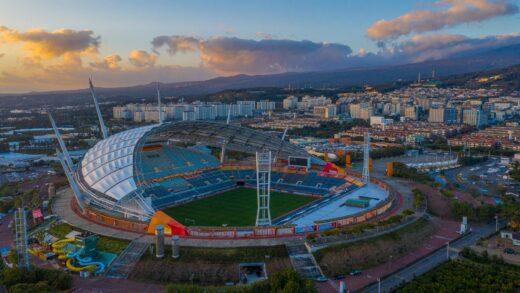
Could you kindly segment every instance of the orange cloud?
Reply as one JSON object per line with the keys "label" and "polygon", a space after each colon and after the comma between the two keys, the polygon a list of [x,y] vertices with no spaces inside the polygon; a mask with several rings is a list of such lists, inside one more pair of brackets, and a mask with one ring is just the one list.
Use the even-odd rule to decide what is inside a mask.
{"label": "orange cloud", "polygon": [[121,67],[119,63],[120,61],[121,63],[122,59],[118,54],[112,54],[104,57],[103,60],[99,61],[92,62],[91,61],[90,66],[95,69],[102,69],[117,70],[121,69]]}
{"label": "orange cloud", "polygon": [[380,20],[374,23],[368,30],[368,37],[378,40],[383,39],[394,39],[414,32],[419,33],[434,31],[464,23],[473,22],[479,22],[494,17],[504,15],[517,13],[518,9],[517,5],[510,3],[506,0],[441,0],[436,3],[447,8],[443,10],[424,10],[411,12],[403,15],[391,20]]}
{"label": "orange cloud", "polygon": [[149,53],[143,50],[132,50],[129,55],[128,59],[130,63],[137,67],[153,67],[155,64],[157,59],[157,55],[153,53]]}
{"label": "orange cloud", "polygon": [[38,28],[29,30],[25,32],[21,32],[15,29],[11,29],[5,26],[0,26],[0,43],[15,44],[21,44],[23,49],[29,52],[33,55],[45,59],[50,59],[63,56],[67,54],[97,54],[100,43],[99,37],[95,37],[92,31],[88,30],[77,31],[69,29],[59,29],[51,32]]}
{"label": "orange cloud", "polygon": [[199,47],[200,40],[194,37],[186,36],[181,36],[176,35],[172,36],[159,36],[154,38],[151,42],[155,52],[157,52],[155,49],[164,45],[168,47],[169,54],[173,55],[179,52],[183,52],[181,53],[196,51]]}

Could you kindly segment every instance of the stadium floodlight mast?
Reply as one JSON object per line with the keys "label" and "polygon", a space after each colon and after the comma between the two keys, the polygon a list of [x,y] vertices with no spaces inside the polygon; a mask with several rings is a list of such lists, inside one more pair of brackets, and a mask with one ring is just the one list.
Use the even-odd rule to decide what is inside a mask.
{"label": "stadium floodlight mast", "polygon": [[362,181],[365,183],[369,183],[370,179],[369,160],[370,140],[370,136],[369,132],[365,132],[364,135],[364,158],[362,176]]}
{"label": "stadium floodlight mast", "polygon": [[267,152],[256,152],[257,183],[257,203],[258,205],[256,221],[256,226],[271,226],[270,203],[270,194],[271,172],[271,152],[269,151]]}
{"label": "stadium floodlight mast", "polygon": [[101,112],[99,106],[97,98],[92,81],[92,78],[89,78],[89,85],[91,94],[93,98],[96,110],[98,117],[103,138],[104,139],[108,138],[108,129],[107,129],[103,120]]}
{"label": "stadium floodlight mast", "polygon": [[[222,144],[221,150],[220,161],[221,164],[224,163],[225,155],[225,151],[227,142],[224,140]],[[226,125],[229,125],[230,124],[231,112],[231,105],[229,105],[228,110],[227,118],[226,123]]]}

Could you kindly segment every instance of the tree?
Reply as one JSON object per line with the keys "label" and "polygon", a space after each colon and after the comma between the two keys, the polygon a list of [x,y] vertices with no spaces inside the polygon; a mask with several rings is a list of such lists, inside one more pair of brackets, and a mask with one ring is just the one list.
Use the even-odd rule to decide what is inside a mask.
{"label": "tree", "polygon": [[470,204],[453,200],[452,203],[452,211],[454,215],[458,218],[461,218],[465,216],[469,219],[472,220],[476,219],[475,211],[471,205]]}

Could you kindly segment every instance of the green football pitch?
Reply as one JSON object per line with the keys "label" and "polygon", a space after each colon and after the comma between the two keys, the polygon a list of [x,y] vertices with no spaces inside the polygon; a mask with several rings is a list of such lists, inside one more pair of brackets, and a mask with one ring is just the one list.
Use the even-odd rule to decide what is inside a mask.
{"label": "green football pitch", "polygon": [[[239,188],[227,192],[166,209],[164,212],[183,224],[189,226],[255,226],[257,207],[257,193],[255,189]],[[313,201],[317,199],[313,197],[276,192],[271,191],[270,204],[271,218],[274,219]]]}

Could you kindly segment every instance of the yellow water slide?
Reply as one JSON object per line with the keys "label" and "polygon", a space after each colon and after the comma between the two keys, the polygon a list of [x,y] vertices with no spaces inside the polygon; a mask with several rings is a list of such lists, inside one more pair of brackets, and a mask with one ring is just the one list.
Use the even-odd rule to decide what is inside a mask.
{"label": "yellow water slide", "polygon": [[75,239],[71,239],[67,238],[68,239],[64,239],[57,241],[56,242],[52,244],[52,251],[57,254],[58,254],[58,259],[63,260],[63,259],[67,259],[67,253],[69,253],[72,251],[64,249],[67,245],[67,244],[75,241]]}
{"label": "yellow water slide", "polygon": [[80,267],[77,267],[72,264],[72,258],[68,258],[66,262],[66,267],[70,270],[74,272],[79,272],[84,270],[88,270],[92,271],[96,269],[97,267],[98,266],[94,264]]}

